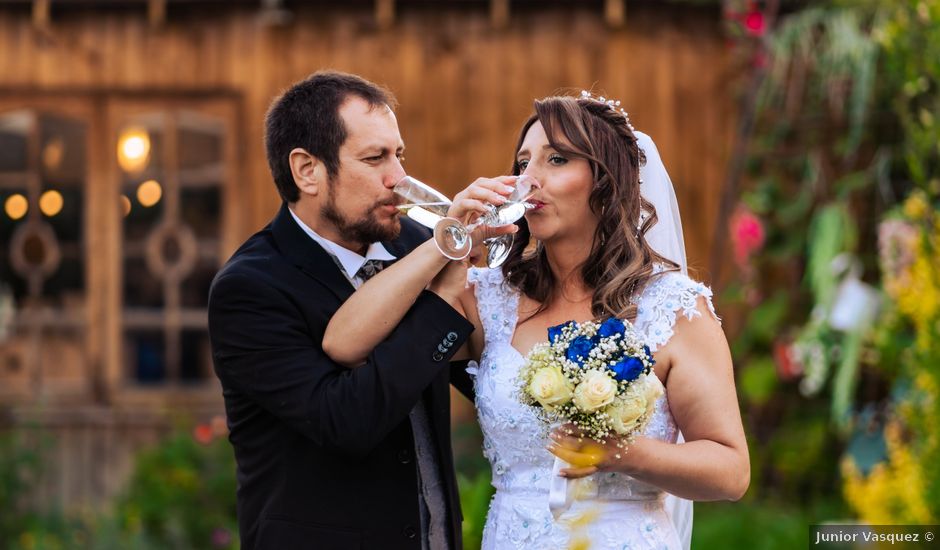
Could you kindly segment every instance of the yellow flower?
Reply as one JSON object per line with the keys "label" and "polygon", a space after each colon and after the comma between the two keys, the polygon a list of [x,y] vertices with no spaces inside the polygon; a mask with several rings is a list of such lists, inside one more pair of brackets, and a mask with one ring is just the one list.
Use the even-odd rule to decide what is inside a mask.
{"label": "yellow flower", "polygon": [[931,513],[924,494],[925,476],[920,462],[910,447],[905,445],[902,440],[900,425],[895,422],[886,426],[885,435],[889,457],[887,463],[877,464],[867,476],[862,476],[850,458],[843,461],[842,468],[845,484],[844,490],[847,502],[859,513],[861,520],[871,524],[928,524],[935,523],[936,518],[931,517]]}
{"label": "yellow flower", "polygon": [[644,395],[629,395],[622,399],[617,401],[610,406],[606,411],[610,418],[610,422],[611,426],[616,433],[620,435],[625,435],[631,433],[637,426],[637,424],[647,409],[647,401]]}
{"label": "yellow flower", "polygon": [[654,410],[656,401],[665,393],[665,389],[658,377],[652,372],[652,371],[645,376],[645,396],[647,403],[647,407],[646,411],[647,415],[652,415]]}
{"label": "yellow flower", "polygon": [[571,385],[558,366],[541,367],[533,374],[528,387],[528,393],[546,409],[551,410],[569,402],[572,397]]}
{"label": "yellow flower", "polygon": [[617,386],[614,380],[604,372],[597,370],[591,370],[586,373],[576,388],[574,394],[574,402],[582,412],[591,412],[601,408],[611,403],[616,395],[617,390]]}
{"label": "yellow flower", "polygon": [[924,193],[919,190],[914,190],[904,202],[903,209],[904,215],[913,220],[919,220],[925,216],[930,208],[930,205]]}

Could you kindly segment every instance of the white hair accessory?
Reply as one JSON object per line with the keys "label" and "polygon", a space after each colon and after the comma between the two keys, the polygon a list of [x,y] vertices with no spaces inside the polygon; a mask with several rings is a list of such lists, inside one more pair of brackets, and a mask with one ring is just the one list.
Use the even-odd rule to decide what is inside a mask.
{"label": "white hair accessory", "polygon": [[599,102],[604,104],[613,111],[618,112],[624,117],[627,126],[630,130],[636,132],[630,121],[628,113],[620,107],[621,103],[619,100],[608,99],[602,96],[595,96],[590,92],[582,89],[580,98]]}

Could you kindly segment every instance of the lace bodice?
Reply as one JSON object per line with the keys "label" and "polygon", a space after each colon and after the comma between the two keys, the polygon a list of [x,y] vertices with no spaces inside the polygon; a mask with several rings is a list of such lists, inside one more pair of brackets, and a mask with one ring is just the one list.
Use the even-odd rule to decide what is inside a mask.
{"label": "lace bodice", "polygon": [[[511,344],[517,320],[519,294],[504,284],[502,273],[494,269],[470,269],[469,280],[474,286],[485,339],[481,360],[467,369],[474,378],[476,394],[475,402],[484,439],[484,454],[492,466],[492,482],[497,492],[491,507],[484,536],[484,548],[565,548],[568,544],[569,530],[553,519],[547,504],[553,456],[545,449],[548,443],[543,426],[532,410],[518,401],[516,378],[525,358]],[[597,502],[616,502],[630,510],[619,510],[609,525],[602,519],[596,519],[592,533],[610,532],[605,537],[617,543],[613,548],[671,547],[675,534],[662,511],[662,491],[618,472],[593,475],[587,483],[588,498]],[[637,315],[634,325],[654,352],[666,343],[672,335],[677,315],[684,315],[690,319],[700,315],[695,303],[699,296],[704,296],[711,310],[711,290],[679,273],[667,272],[659,275],[636,297]],[[664,395],[657,403],[645,436],[675,443],[678,431]],[[636,534],[623,533],[623,514],[636,515]],[[592,535],[592,548],[608,548]]]}

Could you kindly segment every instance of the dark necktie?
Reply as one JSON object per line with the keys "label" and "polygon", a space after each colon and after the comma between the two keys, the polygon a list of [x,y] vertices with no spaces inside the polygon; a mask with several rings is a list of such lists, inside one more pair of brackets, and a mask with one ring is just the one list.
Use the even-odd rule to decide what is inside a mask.
{"label": "dark necktie", "polygon": [[376,259],[369,259],[360,267],[356,274],[356,278],[360,278],[364,282],[366,281],[382,270],[385,266],[384,261]]}

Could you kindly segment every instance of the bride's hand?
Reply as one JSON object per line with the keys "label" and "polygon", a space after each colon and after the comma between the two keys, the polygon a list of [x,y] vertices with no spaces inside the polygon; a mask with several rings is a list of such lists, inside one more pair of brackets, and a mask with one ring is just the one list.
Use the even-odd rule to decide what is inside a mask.
{"label": "bride's hand", "polygon": [[636,437],[632,443],[625,447],[618,446],[618,441],[612,438],[601,443],[586,437],[581,437],[568,426],[556,430],[550,434],[551,442],[547,449],[554,455],[568,463],[573,467],[560,470],[560,474],[566,478],[573,479],[585,477],[595,473],[609,471],[629,474],[633,470],[632,465],[639,457],[646,438],[641,436]]}
{"label": "bride's hand", "polygon": [[467,223],[489,211],[490,205],[498,206],[504,204],[511,193],[517,176],[501,176],[493,178],[479,178],[455,196],[447,215]]}
{"label": "bride's hand", "polygon": [[[448,212],[448,216],[469,224],[488,212],[493,205],[497,206],[505,203],[508,196],[512,193],[517,176],[501,176],[494,178],[479,178],[465,189],[456,195]],[[473,245],[469,256],[470,264],[475,266],[485,254],[483,247],[484,240],[518,232],[518,228],[514,223],[497,227],[490,227],[482,224],[473,230],[471,237]]]}

